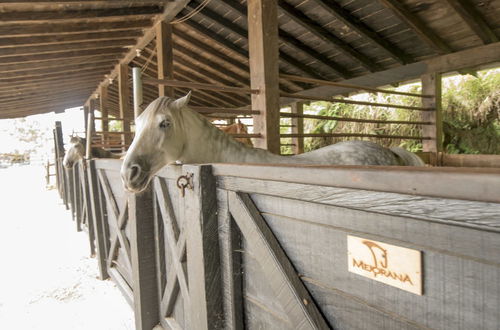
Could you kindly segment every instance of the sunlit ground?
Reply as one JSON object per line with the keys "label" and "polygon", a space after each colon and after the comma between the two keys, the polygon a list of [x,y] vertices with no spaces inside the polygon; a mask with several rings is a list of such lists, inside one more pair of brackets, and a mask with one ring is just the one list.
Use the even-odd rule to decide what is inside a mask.
{"label": "sunlit ground", "polygon": [[37,166],[16,166],[8,168],[0,168],[0,329],[90,329],[94,330],[107,329],[134,329],[133,313],[116,286],[110,281],[101,281],[97,279],[97,261],[90,258],[87,234],[83,232],[77,233],[75,224],[71,219],[70,213],[64,208],[56,190],[46,191],[43,170]]}

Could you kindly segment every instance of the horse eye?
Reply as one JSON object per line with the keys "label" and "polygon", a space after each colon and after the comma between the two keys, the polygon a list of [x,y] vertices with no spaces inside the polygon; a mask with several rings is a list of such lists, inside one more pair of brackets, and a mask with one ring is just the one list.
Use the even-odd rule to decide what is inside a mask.
{"label": "horse eye", "polygon": [[165,120],[162,121],[159,126],[161,127],[159,128],[165,128],[170,127],[170,123],[169,121],[165,119]]}

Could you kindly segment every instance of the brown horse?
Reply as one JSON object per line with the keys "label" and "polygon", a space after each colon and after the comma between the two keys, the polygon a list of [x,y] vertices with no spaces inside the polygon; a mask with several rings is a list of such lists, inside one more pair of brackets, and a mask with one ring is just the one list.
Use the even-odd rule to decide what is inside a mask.
{"label": "brown horse", "polygon": [[[231,135],[232,134],[248,134],[247,127],[238,120],[237,123],[232,124],[225,127],[220,127],[218,128],[227,134]],[[240,142],[253,147],[253,144],[250,138],[236,138],[234,139]]]}

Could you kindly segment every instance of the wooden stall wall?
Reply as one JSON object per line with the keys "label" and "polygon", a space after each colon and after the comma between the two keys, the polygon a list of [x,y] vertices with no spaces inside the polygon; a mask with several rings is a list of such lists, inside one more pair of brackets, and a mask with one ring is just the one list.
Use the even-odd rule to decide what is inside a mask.
{"label": "wooden stall wall", "polygon": [[[291,328],[310,329],[344,328],[351,329],[446,329],[493,328],[499,323],[500,271],[500,171],[492,169],[473,170],[465,169],[378,167],[298,167],[229,164],[169,166],[159,172],[145,192],[137,195],[124,193],[119,175],[121,160],[92,160],[88,172],[97,179],[92,191],[99,197],[95,208],[103,220],[99,227],[104,233],[96,241],[103,246],[105,272],[116,282],[135,311],[137,329],[150,329],[159,322],[164,328],[187,329],[287,329]],[[422,296],[348,272],[348,235],[420,251],[422,256]]]}

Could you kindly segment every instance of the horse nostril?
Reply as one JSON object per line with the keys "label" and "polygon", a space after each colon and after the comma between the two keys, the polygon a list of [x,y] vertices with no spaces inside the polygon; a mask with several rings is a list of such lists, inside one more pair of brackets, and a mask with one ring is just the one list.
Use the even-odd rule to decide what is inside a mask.
{"label": "horse nostril", "polygon": [[135,164],[133,165],[131,165],[129,173],[129,180],[132,181],[137,178],[140,174],[141,173],[141,169],[139,165]]}

